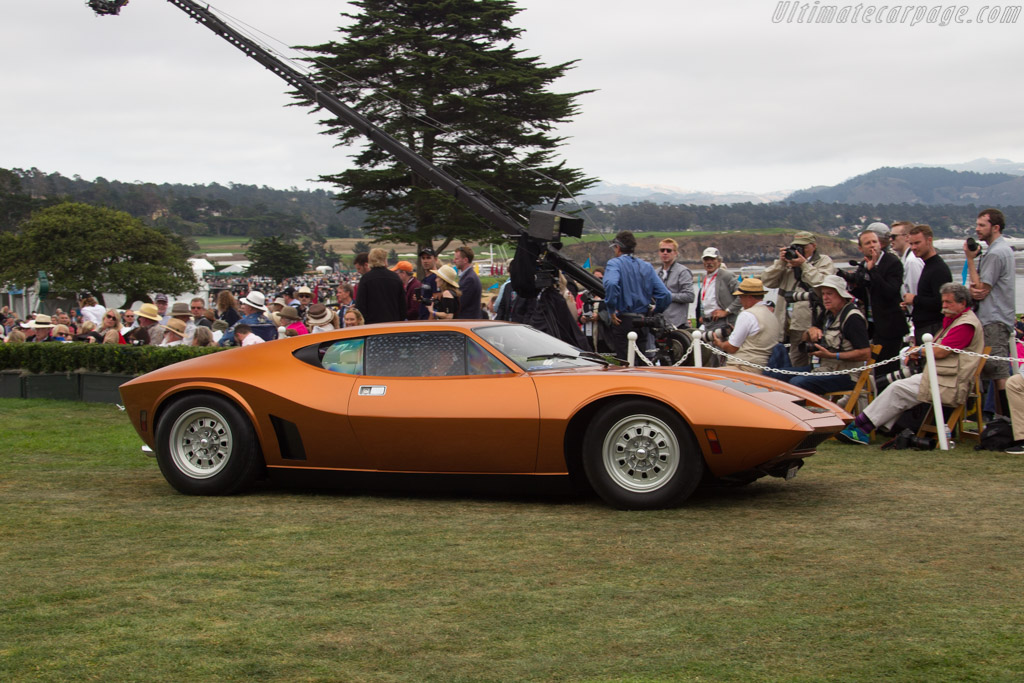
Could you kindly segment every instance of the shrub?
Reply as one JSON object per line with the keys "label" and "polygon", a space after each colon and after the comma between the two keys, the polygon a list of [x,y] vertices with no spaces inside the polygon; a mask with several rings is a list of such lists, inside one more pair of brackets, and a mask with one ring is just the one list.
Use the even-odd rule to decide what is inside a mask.
{"label": "shrub", "polygon": [[200,347],[180,346],[174,347],[136,346],[104,344],[47,342],[49,343],[24,343],[0,344],[0,370],[19,369],[32,373],[60,373],[80,370],[134,375],[141,374],[188,359],[224,350],[220,347]]}

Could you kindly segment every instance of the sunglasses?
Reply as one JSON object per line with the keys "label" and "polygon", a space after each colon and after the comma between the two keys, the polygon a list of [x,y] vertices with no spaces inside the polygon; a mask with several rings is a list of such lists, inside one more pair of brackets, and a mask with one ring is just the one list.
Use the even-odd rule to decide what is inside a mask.
{"label": "sunglasses", "polygon": [[670,253],[675,251],[674,249],[668,248],[660,248],[659,251],[665,253]]}
{"label": "sunglasses", "polygon": [[116,316],[110,315],[106,315],[105,318],[108,319],[112,319],[116,320],[117,318]]}
{"label": "sunglasses", "polygon": [[310,294],[300,294],[299,293],[298,298],[311,298],[312,295]]}

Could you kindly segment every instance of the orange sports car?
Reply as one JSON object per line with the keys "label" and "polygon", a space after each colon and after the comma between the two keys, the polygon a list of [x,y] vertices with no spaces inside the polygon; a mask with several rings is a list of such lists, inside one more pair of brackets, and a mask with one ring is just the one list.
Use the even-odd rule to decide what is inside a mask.
{"label": "orange sports car", "polygon": [[[616,366],[528,326],[484,320],[380,324],[289,338],[212,354],[156,370],[120,386],[129,419],[147,445],[154,450],[163,475],[174,488],[186,494],[213,495],[240,491],[266,471],[289,470],[476,474],[579,475],[610,505],[630,510],[671,506],[685,500],[703,479],[710,477],[744,483],[765,475],[792,477],[820,442],[841,430],[851,417],[826,399],[774,380],[733,370],[674,367],[633,368]],[[447,438],[424,439],[425,434],[460,434],[459,442],[473,447],[453,448]]]}

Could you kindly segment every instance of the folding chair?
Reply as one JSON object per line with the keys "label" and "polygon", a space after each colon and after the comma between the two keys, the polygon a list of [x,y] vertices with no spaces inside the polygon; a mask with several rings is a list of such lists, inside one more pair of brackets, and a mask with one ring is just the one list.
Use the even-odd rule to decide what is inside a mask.
{"label": "folding chair", "polygon": [[[969,382],[970,389],[964,402],[956,406],[943,406],[944,417],[946,417],[946,428],[952,433],[956,433],[960,439],[969,438],[980,441],[980,436],[983,426],[982,410],[984,401],[984,397],[980,389],[980,376],[987,359],[982,357]],[[918,431],[917,436],[933,435],[937,433],[933,408],[929,405],[927,413]],[[965,431],[963,424],[967,413],[967,405],[973,396],[976,400],[971,411],[977,421],[977,431]],[[986,346],[982,351],[987,356],[991,351],[991,346]]]}
{"label": "folding chair", "polygon": [[[823,395],[830,401],[837,403],[844,397],[848,397],[843,408],[849,414],[856,415],[856,408],[861,395],[865,395],[869,403],[875,396],[875,389],[870,368],[862,370],[854,387],[849,390],[828,392]],[[871,345],[872,359],[881,351],[882,345]]]}

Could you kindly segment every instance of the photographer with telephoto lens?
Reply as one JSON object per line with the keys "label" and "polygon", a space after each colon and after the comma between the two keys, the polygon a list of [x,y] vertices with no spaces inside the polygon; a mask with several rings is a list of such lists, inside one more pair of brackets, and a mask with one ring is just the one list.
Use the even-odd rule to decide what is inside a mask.
{"label": "photographer with telephoto lens", "polygon": [[829,256],[817,253],[816,235],[806,231],[800,231],[795,234],[789,246],[780,248],[778,259],[763,272],[761,280],[766,288],[779,288],[779,297],[776,302],[775,313],[783,335],[781,341],[790,343],[790,361],[793,366],[805,366],[811,364],[809,353],[801,350],[799,345],[804,333],[811,325],[816,315],[812,307],[815,297],[814,288],[820,285],[827,275],[835,274],[836,268]]}
{"label": "photographer with telephoto lens", "polygon": [[[793,385],[818,394],[852,389],[855,384],[859,369],[870,357],[871,352],[866,321],[863,314],[855,305],[843,279],[837,275],[828,275],[817,289],[825,309],[814,324],[804,332],[802,340],[802,351],[820,360],[817,368],[810,365],[791,368],[796,371],[814,374],[802,375],[785,375],[784,379]],[[820,373],[849,370],[846,374],[822,374]]]}

